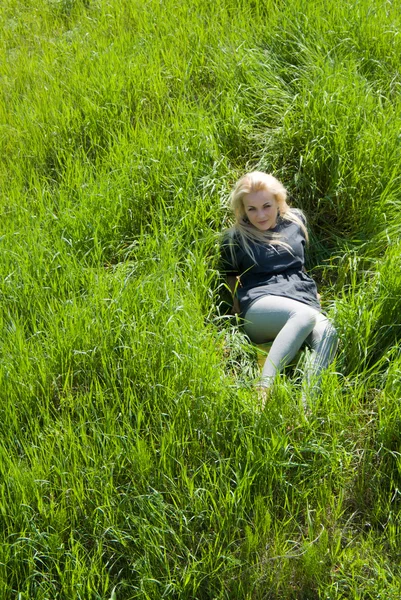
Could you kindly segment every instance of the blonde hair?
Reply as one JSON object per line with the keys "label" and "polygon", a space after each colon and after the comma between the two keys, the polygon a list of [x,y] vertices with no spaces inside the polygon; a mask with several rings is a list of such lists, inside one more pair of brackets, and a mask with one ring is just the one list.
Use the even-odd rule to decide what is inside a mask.
{"label": "blonde hair", "polygon": [[[280,218],[293,222],[299,225],[308,241],[308,234],[305,226],[302,220],[290,207],[287,203],[287,191],[281,182],[272,175],[258,171],[254,171],[246,174],[238,180],[231,194],[231,207],[234,213],[235,218],[235,222],[232,228],[227,231],[232,241],[235,232],[239,235],[240,241],[246,253],[255,261],[251,243],[281,245],[291,249],[286,243],[280,240],[280,234],[268,230],[264,231],[259,230],[251,224],[247,218],[243,201],[245,196],[250,193],[264,190],[269,192],[274,195],[275,200],[277,201]],[[232,254],[235,250],[230,243]]]}

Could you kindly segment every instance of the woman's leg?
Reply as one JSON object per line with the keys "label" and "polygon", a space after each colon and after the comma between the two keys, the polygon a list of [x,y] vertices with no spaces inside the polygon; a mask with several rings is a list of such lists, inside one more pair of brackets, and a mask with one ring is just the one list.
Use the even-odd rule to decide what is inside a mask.
{"label": "woman's leg", "polygon": [[306,342],[311,349],[311,355],[308,361],[305,377],[307,385],[311,388],[313,386],[319,387],[322,370],[328,367],[334,358],[338,344],[338,338],[336,330],[330,321],[320,312],[317,316],[315,326],[309,336],[307,337]]}
{"label": "woman's leg", "polygon": [[273,384],[276,374],[282,370],[285,365],[289,363],[299,350],[302,344],[315,328],[317,318],[320,314],[317,310],[301,302],[279,296],[267,295],[254,302],[246,313],[244,329],[254,343],[263,343],[274,340],[262,371],[261,385],[268,388]]}

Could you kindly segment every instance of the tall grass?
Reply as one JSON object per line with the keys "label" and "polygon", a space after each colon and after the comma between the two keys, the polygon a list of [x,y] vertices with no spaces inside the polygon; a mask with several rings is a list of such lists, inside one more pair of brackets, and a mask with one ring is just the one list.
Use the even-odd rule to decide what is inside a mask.
{"label": "tall grass", "polygon": [[[268,0],[161,2],[53,0],[28,1],[6,0],[0,7],[3,34],[0,43],[1,192],[0,315],[0,495],[0,594],[1,598],[186,599],[399,599],[401,364],[398,341],[401,315],[400,240],[400,13],[396,3],[373,0],[282,3]],[[297,371],[282,379],[266,411],[260,415],[252,384],[257,372],[254,349],[220,305],[223,291],[218,271],[219,232],[228,225],[227,199],[231,184],[250,167],[274,171],[287,187],[293,204],[306,210],[311,227],[309,267],[317,278],[324,303],[339,332],[341,342],[336,364],[324,375],[322,393],[305,419]]]}

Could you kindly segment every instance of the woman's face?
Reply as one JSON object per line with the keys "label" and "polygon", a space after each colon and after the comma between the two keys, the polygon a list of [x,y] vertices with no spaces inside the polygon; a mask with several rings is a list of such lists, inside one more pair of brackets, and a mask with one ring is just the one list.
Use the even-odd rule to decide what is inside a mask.
{"label": "woman's face", "polygon": [[274,196],[270,191],[264,189],[246,194],[243,198],[243,203],[245,214],[248,218],[251,224],[260,231],[265,231],[272,228],[276,225],[278,214],[278,203]]}

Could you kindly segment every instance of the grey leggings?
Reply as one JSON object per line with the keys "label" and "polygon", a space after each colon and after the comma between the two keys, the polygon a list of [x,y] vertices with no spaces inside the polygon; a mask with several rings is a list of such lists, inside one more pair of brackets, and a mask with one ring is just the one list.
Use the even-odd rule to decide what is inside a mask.
{"label": "grey leggings", "polygon": [[245,315],[245,330],[252,342],[259,344],[274,340],[263,367],[261,385],[267,387],[271,386],[277,373],[281,371],[294,357],[304,342],[311,348],[311,354],[306,374],[307,382],[315,384],[319,383],[321,371],[328,366],[333,359],[336,351],[338,342],[336,330],[331,323],[322,313],[308,305],[298,301],[280,296],[266,295],[255,301],[247,311]]}

